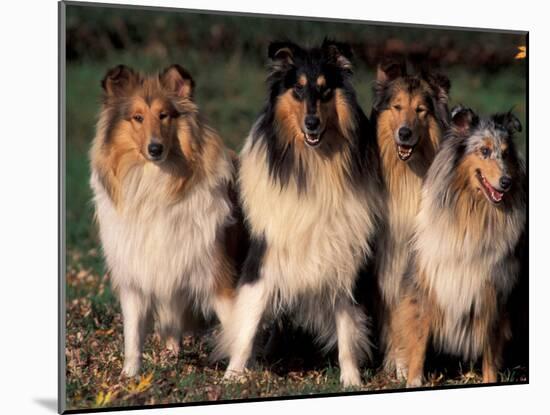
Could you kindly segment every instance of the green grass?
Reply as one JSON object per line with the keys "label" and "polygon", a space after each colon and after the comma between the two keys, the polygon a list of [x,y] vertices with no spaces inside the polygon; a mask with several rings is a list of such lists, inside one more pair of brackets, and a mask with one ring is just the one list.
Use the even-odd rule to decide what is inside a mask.
{"label": "green grass", "polygon": [[[146,343],[143,373],[152,375],[139,382],[120,380],[122,336],[122,324],[119,306],[106,276],[93,218],[87,153],[93,136],[100,95],[100,80],[107,69],[122,62],[144,71],[157,70],[172,62],[180,63],[189,69],[197,81],[196,100],[210,124],[218,130],[230,148],[239,149],[265,98],[265,68],[259,63],[236,54],[227,60],[215,54],[198,54],[188,50],[160,58],[153,55],[137,60],[131,55],[119,55],[100,64],[91,62],[71,63],[67,69],[67,175],[66,179],[67,245],[67,403],[70,408],[87,408],[95,406],[119,406],[226,399],[338,392],[342,390],[338,381],[339,372],[328,360],[322,368],[291,372],[283,371],[281,376],[262,364],[250,372],[241,383],[222,383],[223,367],[208,362],[209,336],[186,340],[187,346],[177,359],[164,350],[159,339],[152,335]],[[525,125],[525,82],[517,67],[494,74],[474,73],[457,67],[447,71],[452,83],[452,104],[461,103],[469,105],[483,113],[507,110],[513,107]],[[364,368],[362,390],[403,387],[401,383],[372,368]],[[370,111],[373,71],[358,69],[355,75],[355,84],[360,102],[368,115]],[[435,385],[480,382],[479,372],[474,369],[455,376],[443,376],[441,372],[429,374],[429,384]],[[525,368],[506,368],[500,376],[503,381],[525,380]],[[525,135],[519,134],[518,141],[520,151],[525,152]]]}

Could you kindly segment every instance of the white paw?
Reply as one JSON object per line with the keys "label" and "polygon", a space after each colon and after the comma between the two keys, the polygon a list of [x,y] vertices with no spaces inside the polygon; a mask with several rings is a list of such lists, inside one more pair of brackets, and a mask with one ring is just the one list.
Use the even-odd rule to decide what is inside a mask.
{"label": "white paw", "polygon": [[399,381],[403,381],[406,380],[408,371],[407,366],[397,361],[396,362],[396,367],[395,371],[396,377]]}
{"label": "white paw", "polygon": [[342,370],[341,373],[340,377],[340,381],[344,387],[356,387],[361,386],[361,378],[358,370],[356,369],[350,370],[352,369],[347,369],[349,370]]}
{"label": "white paw", "polygon": [[128,378],[134,377],[138,375],[140,370],[140,361],[135,359],[125,359],[125,360],[121,375]]}
{"label": "white paw", "polygon": [[244,374],[244,369],[240,370],[234,369],[230,369],[228,368],[224,374],[223,379],[227,381],[233,381],[231,382],[239,381],[244,378],[245,372]]}
{"label": "white paw", "polygon": [[408,388],[412,388],[421,387],[422,385],[422,381],[421,377],[416,377],[416,378],[408,380],[406,386]]}

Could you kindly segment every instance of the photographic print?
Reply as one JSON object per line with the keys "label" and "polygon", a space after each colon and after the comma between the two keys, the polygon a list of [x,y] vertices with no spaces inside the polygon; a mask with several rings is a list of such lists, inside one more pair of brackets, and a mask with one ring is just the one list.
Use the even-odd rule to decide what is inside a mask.
{"label": "photographic print", "polygon": [[60,216],[60,412],[168,406],[525,383],[529,383],[528,222],[527,32],[280,16],[72,2],[60,2]]}

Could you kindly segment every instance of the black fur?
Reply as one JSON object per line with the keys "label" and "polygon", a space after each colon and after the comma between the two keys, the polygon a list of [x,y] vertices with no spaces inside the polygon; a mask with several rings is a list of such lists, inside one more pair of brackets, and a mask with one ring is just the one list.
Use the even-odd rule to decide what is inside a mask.
{"label": "black fur", "polygon": [[[306,166],[291,144],[284,142],[278,138],[275,115],[275,106],[278,97],[295,86],[299,75],[304,74],[310,79],[314,79],[321,74],[325,76],[328,88],[332,91],[326,96],[321,96],[319,91],[313,86],[308,86],[297,99],[303,99],[310,105],[319,100],[332,98],[333,91],[337,89],[341,90],[351,113],[355,120],[356,129],[353,133],[350,152],[352,156],[349,164],[346,168],[349,180],[357,185],[370,171],[377,170],[377,150],[372,148],[376,143],[371,125],[357,102],[355,92],[351,82],[352,73],[350,60],[352,56],[350,47],[342,43],[325,40],[320,48],[305,49],[291,42],[274,42],[269,46],[268,55],[271,61],[271,72],[268,78],[268,98],[254,135],[254,145],[266,145],[268,167],[271,175],[282,187],[287,185],[291,177],[295,177],[300,192],[307,192]],[[341,146],[324,142],[315,150],[320,156],[329,158],[338,151],[341,151]]]}
{"label": "black fur", "polygon": [[243,265],[241,276],[239,280],[239,285],[251,284],[260,279],[260,270],[262,266],[263,259],[266,249],[266,241],[264,237],[259,238],[251,236],[248,253]]}

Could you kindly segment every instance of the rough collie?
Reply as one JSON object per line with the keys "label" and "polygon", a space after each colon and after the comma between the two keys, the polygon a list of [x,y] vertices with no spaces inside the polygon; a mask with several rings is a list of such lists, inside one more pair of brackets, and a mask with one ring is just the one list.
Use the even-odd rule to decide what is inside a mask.
{"label": "rough collie", "polygon": [[446,77],[439,74],[425,73],[413,76],[407,75],[405,65],[395,61],[388,61],[378,67],[376,84],[374,90],[374,101],[372,119],[376,126],[377,138],[380,153],[382,174],[386,189],[385,225],[378,240],[376,260],[376,274],[381,296],[380,320],[381,340],[385,355],[385,366],[388,371],[397,370],[398,376],[403,376],[400,363],[395,360],[392,343],[393,334],[389,330],[389,322],[398,303],[402,276],[406,269],[410,251],[409,243],[413,234],[414,220],[419,210],[422,181],[433,160],[449,120],[447,105],[450,83]]}
{"label": "rough collie", "polygon": [[312,332],[325,351],[338,346],[342,382],[345,386],[361,384],[358,362],[370,350],[366,314],[356,303],[353,295],[359,267],[371,253],[370,240],[376,229],[381,209],[380,197],[381,187],[376,145],[368,120],[358,105],[351,81],[350,49],[347,45],[325,40],[320,48],[305,49],[291,42],[278,42],[270,44],[268,54],[272,64],[268,80],[268,102],[247,139],[241,154],[239,181],[243,210],[251,235],[251,247],[238,288],[234,317],[223,332],[218,350],[231,358],[225,376],[231,378],[244,370],[250,358],[259,324],[270,320],[284,312],[290,312],[294,323]]}
{"label": "rough collie", "polygon": [[113,285],[119,295],[124,321],[124,375],[132,376],[139,372],[142,348],[150,318],[156,316],[160,332],[170,349],[178,353],[182,333],[194,321],[188,317],[197,312],[207,317],[214,313],[224,325],[230,313],[235,283],[235,265],[227,253],[227,244],[235,239],[231,233],[236,227],[228,188],[233,184],[234,166],[217,133],[204,123],[192,98],[194,82],[188,72],[174,64],[158,75],[144,76],[125,66],[119,66],[108,71],[102,82],[103,100],[97,131],[91,151],[92,185],[101,242]]}
{"label": "rough collie", "polygon": [[496,382],[503,347],[510,334],[507,312],[507,301],[518,277],[519,268],[518,245],[526,223],[526,173],[513,143],[513,133],[522,129],[519,120],[511,113],[494,115],[482,120],[468,108],[457,108],[453,113],[451,128],[427,174],[422,190],[422,199],[413,242],[415,254],[405,280],[406,286],[402,300],[396,311],[393,330],[396,335],[398,357],[407,363],[407,386],[421,386],[427,343],[431,338],[439,350],[473,361],[482,356],[483,382]]}

